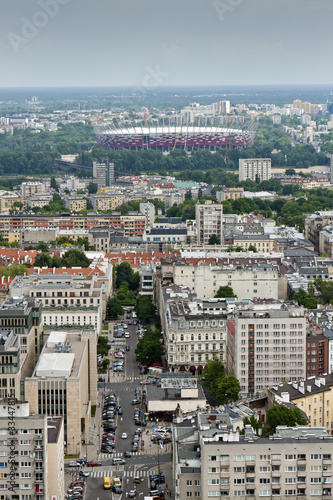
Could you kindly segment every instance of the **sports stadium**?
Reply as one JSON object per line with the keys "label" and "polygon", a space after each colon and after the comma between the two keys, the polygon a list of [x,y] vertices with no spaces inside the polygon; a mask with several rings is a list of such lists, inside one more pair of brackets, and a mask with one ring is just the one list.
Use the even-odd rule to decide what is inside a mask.
{"label": "sports stadium", "polygon": [[142,121],[118,123],[114,122],[101,124],[95,122],[94,127],[99,145],[103,150],[150,150],[171,151],[179,148],[188,151],[204,149],[214,151],[224,148],[229,149],[249,147],[253,144],[258,122],[243,117],[233,116],[223,116],[216,118],[205,117],[197,119],[193,122],[189,122],[180,115],[164,119],[151,119]]}

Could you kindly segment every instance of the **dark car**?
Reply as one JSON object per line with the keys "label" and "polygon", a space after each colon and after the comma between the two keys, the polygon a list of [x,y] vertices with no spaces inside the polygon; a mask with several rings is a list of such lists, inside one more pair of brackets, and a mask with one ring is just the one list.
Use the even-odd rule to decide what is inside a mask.
{"label": "dark car", "polygon": [[132,445],[131,450],[133,452],[137,452],[138,450],[138,446],[139,445],[136,444]]}
{"label": "dark car", "polygon": [[78,464],[80,464],[82,466],[86,465],[87,461],[88,460],[82,459],[80,459],[80,458],[76,460]]}
{"label": "dark car", "polygon": [[124,453],[124,457],[126,458],[130,458],[131,457],[131,453],[129,451],[125,451]]}
{"label": "dark car", "polygon": [[105,377],[99,377],[98,380],[100,382],[105,382]]}
{"label": "dark car", "polygon": [[130,346],[128,345],[126,345],[125,349],[126,351],[130,351]]}
{"label": "dark car", "polygon": [[91,462],[87,462],[86,466],[90,467],[101,466],[102,466],[102,463],[98,461],[89,461]]}

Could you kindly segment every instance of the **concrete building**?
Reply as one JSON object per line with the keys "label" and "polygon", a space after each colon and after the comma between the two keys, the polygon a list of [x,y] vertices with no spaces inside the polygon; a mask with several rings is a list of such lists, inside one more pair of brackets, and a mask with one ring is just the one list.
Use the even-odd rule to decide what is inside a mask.
{"label": "concrete building", "polygon": [[18,335],[11,330],[0,329],[0,399],[6,398],[10,395],[13,395],[16,399],[20,399],[21,379],[21,359]]}
{"label": "concrete building", "polygon": [[94,274],[86,276],[82,273],[77,275],[67,274],[35,274],[27,276],[17,276],[13,282],[10,291],[12,297],[16,297],[19,293],[41,302],[43,306],[43,320],[44,330],[60,328],[87,328],[96,329],[98,333],[101,332],[103,312],[105,316],[107,296],[106,289],[104,284],[100,282]]}
{"label": "concrete building", "polygon": [[98,194],[90,196],[90,200],[92,204],[95,211],[114,210],[125,202],[125,195],[121,193],[111,193],[107,194]]}
{"label": "concrete building", "polygon": [[86,199],[78,196],[74,196],[70,197],[71,196],[64,198],[65,206],[65,207],[72,211],[78,212],[82,210],[86,210],[87,206],[87,202]]}
{"label": "concrete building", "polygon": [[274,435],[269,438],[258,439],[250,426],[245,427],[245,435],[239,435],[238,430],[232,430],[232,425],[228,414],[215,410],[208,413],[200,413],[176,418],[173,428],[173,474],[175,481],[175,496],[181,500],[192,498],[226,497],[233,500],[250,497],[257,499],[262,497],[277,498],[314,498],[318,500],[331,494],[332,457],[331,448],[333,439],[324,427],[291,427],[278,426]]}
{"label": "concrete building", "polygon": [[114,174],[114,164],[107,161],[102,162],[98,162],[94,161],[93,164],[93,176],[95,180],[99,187],[103,187],[112,185],[115,181]]}
{"label": "concrete building", "polygon": [[266,158],[264,159],[239,159],[239,181],[247,180],[248,179],[254,181],[259,177],[260,182],[271,179],[271,158]]}
{"label": "concrete building", "polygon": [[308,333],[306,340],[307,355],[306,360],[306,378],[314,376],[318,377],[323,376],[329,372],[329,339],[325,335],[321,334],[314,334]]}
{"label": "concrete building", "polygon": [[22,200],[21,196],[18,195],[14,193],[2,192],[0,195],[0,213],[8,212],[12,209],[15,202],[21,202]]}
{"label": "concrete building", "polygon": [[30,197],[42,192],[42,187],[43,187],[42,183],[38,182],[23,182],[21,185],[21,193],[23,198],[30,198]]}
{"label": "concrete building", "polygon": [[65,331],[52,331],[47,340],[32,376],[25,380],[26,397],[29,401],[31,410],[38,415],[45,414],[51,417],[58,416],[64,416],[64,438],[67,454],[79,454],[81,450],[82,436],[83,434],[85,443],[89,443],[89,436],[91,412],[91,405],[96,405],[97,393],[97,336],[95,331],[83,330],[79,333],[69,333]]}
{"label": "concrete building", "polygon": [[22,245],[34,244],[38,245],[41,241],[47,242],[56,241],[59,232],[58,228],[25,228],[21,230],[21,237]]}
{"label": "concrete building", "polygon": [[[4,374],[8,373],[7,384],[7,388],[15,389],[15,394],[18,399],[24,399],[24,386],[15,386],[19,381],[32,374],[37,359],[39,355],[42,343],[42,306],[40,302],[20,296],[16,296],[5,300],[0,307],[0,329],[10,331],[17,337],[17,341],[9,334],[6,340],[3,337],[3,344],[4,352],[8,349],[16,351],[16,344],[19,348],[20,364],[20,370],[18,367],[15,355],[12,356],[13,367],[10,368],[5,356],[5,366],[7,363],[7,368],[4,367]],[[16,364],[17,368],[14,368]]]}
{"label": "concrete building", "polygon": [[[324,230],[330,232],[326,226],[332,226],[333,222],[333,211],[319,211],[306,217],[305,222],[305,239],[309,241],[314,244],[314,248],[316,252],[319,252],[320,240],[320,232]],[[323,234],[322,239],[321,248],[324,249],[325,247],[325,234]]]}
{"label": "concrete building", "polygon": [[[199,262],[197,265],[190,263],[173,263],[173,280],[175,284],[186,286],[201,299],[206,299],[213,298],[221,286],[228,286],[232,288],[235,295],[240,299],[248,299],[269,297],[273,299],[283,298],[286,293],[281,280],[279,278],[278,270],[271,265],[265,266],[261,269],[259,265],[239,266],[219,266],[212,264]],[[281,290],[279,293],[279,286]]]}
{"label": "concrete building", "polygon": [[271,404],[283,404],[294,403],[306,414],[311,426],[321,425],[330,431],[333,427],[333,374],[332,373],[319,377],[312,377],[286,384],[275,385],[269,388],[266,393]]}
{"label": "concrete building", "polygon": [[[46,415],[37,415],[29,412],[29,402],[20,402],[13,397],[0,400],[0,432],[2,436],[0,443],[0,454],[3,458],[3,462],[0,462],[1,472],[1,498],[5,499],[34,500],[43,500],[47,498],[64,498],[64,452],[63,429],[63,420],[60,416],[56,419],[49,420]],[[13,416],[12,425],[8,427],[9,416]],[[14,463],[16,467],[13,472]]]}
{"label": "concrete building", "polygon": [[146,218],[146,229],[147,229],[153,226],[155,219],[156,212],[155,207],[153,203],[148,202],[146,203],[140,203],[139,208],[139,212],[145,216]]}
{"label": "concrete building", "polygon": [[223,188],[222,192],[221,190],[216,192],[216,197],[217,199],[220,203],[226,200],[235,200],[239,198],[243,198],[244,196],[244,188]]}
{"label": "concrete building", "polygon": [[42,194],[32,196],[27,200],[28,206],[28,207],[32,208],[37,207],[41,208],[49,204],[53,197],[53,195],[51,194],[44,193]]}
{"label": "concrete building", "polygon": [[234,311],[235,319],[234,325],[229,328],[234,328],[235,344],[235,375],[239,381],[244,394],[257,394],[265,388],[286,381],[296,381],[306,377],[306,319],[304,307],[292,305],[288,306],[280,301],[268,300],[249,303],[247,307],[243,306]]}
{"label": "concrete building", "polygon": [[197,245],[205,245],[209,243],[210,236],[214,234],[218,237],[220,244],[224,243],[223,242],[223,204],[214,204],[209,200],[202,204],[197,203],[195,206],[196,210]]}

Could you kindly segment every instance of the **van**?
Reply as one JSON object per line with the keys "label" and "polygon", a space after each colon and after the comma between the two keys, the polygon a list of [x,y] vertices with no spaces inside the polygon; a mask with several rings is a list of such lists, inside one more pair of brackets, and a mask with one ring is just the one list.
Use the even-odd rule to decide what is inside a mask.
{"label": "van", "polygon": [[110,477],[104,477],[104,481],[103,485],[104,489],[110,489],[111,487],[111,481]]}
{"label": "van", "polygon": [[99,354],[97,356],[97,361],[99,364],[102,360],[102,356],[103,355]]}

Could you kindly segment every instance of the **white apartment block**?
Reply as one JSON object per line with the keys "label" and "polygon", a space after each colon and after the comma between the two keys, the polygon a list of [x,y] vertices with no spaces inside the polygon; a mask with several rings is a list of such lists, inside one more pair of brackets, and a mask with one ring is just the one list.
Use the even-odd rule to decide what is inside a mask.
{"label": "white apartment block", "polygon": [[160,311],[167,355],[168,366],[170,371],[181,372],[201,373],[208,361],[216,357],[226,364],[227,358],[226,317],[226,304],[224,300],[203,301],[192,295],[188,289],[173,285],[160,288]]}
{"label": "white apartment block", "polygon": [[235,311],[235,356],[235,374],[241,385],[242,393],[251,394],[257,394],[265,388],[280,383],[299,380],[306,377],[306,319],[304,307],[288,306],[281,302],[268,300],[261,302],[249,304],[249,308],[241,307]]}
{"label": "white apartment block", "polygon": [[205,263],[199,263],[198,265],[188,264],[179,264],[175,263],[173,269],[173,278],[175,284],[186,286],[201,299],[213,298],[217,292],[220,286],[227,286],[231,287],[238,299],[268,298],[279,299],[279,276],[277,270],[263,270],[254,268],[244,269],[221,267]]}
{"label": "white apartment block", "polygon": [[209,200],[202,204],[197,203],[195,206],[196,210],[197,245],[208,245],[210,236],[214,234],[218,237],[220,244],[224,243],[223,242],[223,204],[214,204]]}
{"label": "white apartment block", "polygon": [[255,182],[258,177],[260,182],[271,179],[271,161],[270,157],[265,159],[239,159],[239,181],[241,181],[249,179]]}
{"label": "white apartment block", "polygon": [[152,227],[155,221],[155,217],[156,213],[155,207],[152,203],[148,202],[146,203],[140,203],[139,208],[139,212],[145,216],[146,220],[146,229]]}

